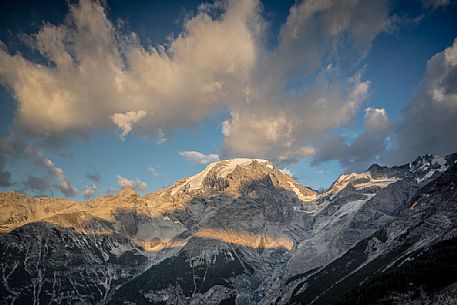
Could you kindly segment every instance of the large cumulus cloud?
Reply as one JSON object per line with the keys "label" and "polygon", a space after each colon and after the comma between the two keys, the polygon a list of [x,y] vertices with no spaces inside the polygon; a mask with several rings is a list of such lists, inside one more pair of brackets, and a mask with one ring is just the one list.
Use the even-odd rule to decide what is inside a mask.
{"label": "large cumulus cloud", "polygon": [[231,157],[241,154],[248,156],[272,159],[281,163],[293,162],[300,158],[312,156],[315,152],[314,143],[332,129],[343,125],[354,116],[368,96],[370,81],[363,81],[358,65],[364,58],[377,34],[388,26],[388,7],[385,1],[370,2],[362,1],[304,1],[292,7],[286,23],[281,27],[278,46],[270,52],[260,52],[249,87],[245,88],[245,101],[231,106],[231,118],[223,123],[223,130],[225,141],[222,153],[223,157]]}
{"label": "large cumulus cloud", "polygon": [[425,72],[411,99],[402,110],[402,117],[398,122],[392,123],[384,109],[368,108],[365,114],[365,129],[353,139],[341,135],[331,134],[325,137],[320,146],[313,161],[315,165],[332,160],[337,160],[345,168],[356,170],[362,170],[375,161],[389,165],[402,164],[412,161],[420,155],[431,154],[445,155],[457,152],[457,100],[457,38],[451,45],[428,60]]}
{"label": "large cumulus cloud", "polygon": [[268,25],[262,17],[261,3],[255,0],[230,0],[201,5],[196,15],[185,21],[183,32],[165,45],[143,46],[135,33],[128,33],[114,25],[107,17],[105,8],[97,1],[82,0],[77,4],[70,4],[68,17],[59,25],[44,24],[38,33],[28,36],[27,42],[45,58],[48,64],[39,63],[8,51],[4,44],[0,49],[0,79],[11,91],[18,104],[15,126],[33,134],[49,137],[68,132],[83,133],[95,128],[121,128],[121,140],[132,130],[139,134],[155,137],[158,142],[167,139],[174,129],[192,127],[208,116],[222,111],[232,115],[221,126],[225,139],[221,153],[223,157],[254,156],[286,162],[313,155],[315,151],[314,141],[352,118],[368,95],[369,83],[361,79],[361,66],[373,40],[388,24],[388,7],[385,1],[328,1],[316,0],[304,1],[293,6],[285,24],[281,28],[278,43],[273,49],[264,45],[264,34]]}
{"label": "large cumulus cloud", "polygon": [[100,126],[111,126],[112,122],[123,129],[122,135],[127,134],[133,122],[122,122],[120,115],[137,114],[136,119],[141,119],[142,132],[159,137],[175,128],[192,126],[221,105],[222,97],[227,98],[227,94],[232,92],[246,79],[255,59],[255,41],[247,20],[253,20],[257,5],[255,1],[232,1],[227,4],[226,14],[219,20],[214,20],[208,14],[211,7],[203,8],[197,15],[186,22],[184,32],[171,42],[169,46],[143,47],[135,33],[125,33],[114,26],[107,17],[104,7],[96,1],[82,0],[78,4],[70,5],[70,11],[64,23],[57,26],[46,23],[37,34],[28,37],[28,43],[39,52],[50,64],[45,65],[28,60],[19,54],[10,54],[3,44],[0,53],[0,75],[4,84],[10,88],[18,103],[16,125],[38,134],[52,134],[74,129],[87,129]]}
{"label": "large cumulus cloud", "polygon": [[392,144],[393,148],[387,151],[384,155],[385,162],[398,163],[409,162],[419,155],[428,153],[437,154],[446,154],[457,152],[457,38],[451,46],[435,55],[428,61],[425,73],[411,100],[403,110],[403,118],[393,135]]}

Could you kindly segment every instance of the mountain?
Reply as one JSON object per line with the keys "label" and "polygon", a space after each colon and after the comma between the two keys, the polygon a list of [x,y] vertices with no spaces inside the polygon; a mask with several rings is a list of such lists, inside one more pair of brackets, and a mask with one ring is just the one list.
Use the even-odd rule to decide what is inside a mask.
{"label": "mountain", "polygon": [[[339,304],[408,304],[413,296],[424,298],[424,294],[445,288],[457,282],[457,164],[454,164],[440,176],[420,189],[394,220],[367,238],[359,242],[345,254],[300,282],[295,288],[287,303],[292,304],[331,304],[335,302]],[[453,288],[453,296],[446,305],[457,302],[457,290]],[[437,304],[440,300],[430,301],[426,297],[421,302]]]}
{"label": "mountain", "polygon": [[[451,242],[442,247],[452,247],[453,234],[443,233],[433,240],[433,227],[442,225],[438,216],[429,230],[421,229],[415,234],[430,242],[417,242],[408,248],[411,242],[399,237],[417,224],[409,218],[442,205],[454,211],[455,206],[435,203],[454,191],[451,187],[457,154],[444,157],[426,155],[406,165],[395,167],[372,166],[364,173],[343,174],[327,191],[319,192],[301,185],[293,178],[274,167],[269,161],[258,159],[231,159],[210,164],[201,172],[156,192],[141,196],[131,189],[85,202],[46,198],[32,198],[14,192],[0,193],[0,246],[2,283],[0,287],[0,304],[268,304],[350,302],[358,289],[365,291],[390,274],[395,259],[402,257],[396,246],[419,257],[428,251],[441,251],[443,242]],[[370,267],[370,279],[358,272],[371,263],[371,259],[378,261],[378,269]],[[381,246],[373,246],[377,237],[386,235]],[[441,187],[434,194],[429,187],[437,182]],[[382,296],[389,295],[387,289]]]}

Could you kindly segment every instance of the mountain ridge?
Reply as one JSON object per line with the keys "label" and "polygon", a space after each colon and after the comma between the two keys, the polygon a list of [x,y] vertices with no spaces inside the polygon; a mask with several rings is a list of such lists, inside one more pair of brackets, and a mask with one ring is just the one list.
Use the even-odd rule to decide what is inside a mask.
{"label": "mountain ridge", "polygon": [[[290,298],[297,298],[297,288],[306,279],[324,270],[326,266],[338,260],[359,243],[398,218],[411,207],[411,200],[429,183],[448,171],[456,163],[457,153],[445,157],[423,156],[410,163],[397,167],[371,166],[366,172],[343,174],[327,190],[320,192],[302,186],[292,177],[282,172],[266,160],[244,159],[227,160],[212,164],[192,177],[182,179],[170,186],[143,196],[131,189],[124,189],[117,193],[82,202],[51,198],[34,198],[11,192],[0,194],[0,254],[6,259],[2,264],[5,279],[0,290],[0,295],[10,303],[16,300],[27,303],[39,301],[56,302],[57,294],[63,293],[62,305],[77,302],[96,304],[158,303],[163,304],[220,304],[270,304],[274,298],[280,304],[287,304]],[[160,285],[153,284],[157,275],[168,270],[172,273],[162,279]],[[39,265],[28,265],[31,256],[41,257]],[[87,289],[83,288],[86,276],[91,276],[93,280]],[[18,281],[18,274],[25,274],[30,281]],[[177,269],[171,270],[175,264],[182,267],[183,275]]]}
{"label": "mountain ridge", "polygon": [[[160,193],[178,184],[184,184],[190,180],[195,179],[195,177],[208,172],[214,167],[235,162],[235,167],[231,167],[232,170],[225,174],[231,173],[238,165],[246,165],[255,162],[266,164],[267,168],[274,169],[295,180],[293,177],[273,166],[271,161],[263,159],[247,158],[235,158],[233,159],[222,160],[208,164],[203,170],[192,176],[183,178],[180,179],[171,185],[162,188],[152,192],[147,193],[142,196],[135,190],[133,188],[125,187],[113,194],[108,194],[92,199],[82,201],[60,197],[30,196],[17,191],[12,191],[0,192],[0,197],[9,196],[24,196],[30,198],[39,198],[42,200],[51,199],[72,202],[91,202],[105,197],[116,196],[124,196],[128,194],[133,194],[142,197],[148,197],[156,193]],[[365,172],[349,172],[341,174],[328,188],[319,191],[295,181],[299,185],[316,193],[321,194],[329,192],[336,183],[343,178],[351,175],[360,176],[363,180],[362,174],[375,172],[379,173],[386,169],[392,169],[419,168],[422,163],[437,163],[441,165],[445,162],[445,158],[453,159],[457,159],[457,153],[444,156],[427,154],[418,157],[413,161],[402,165],[389,167],[380,165],[376,163],[370,165]],[[444,172],[444,169],[439,170]]]}

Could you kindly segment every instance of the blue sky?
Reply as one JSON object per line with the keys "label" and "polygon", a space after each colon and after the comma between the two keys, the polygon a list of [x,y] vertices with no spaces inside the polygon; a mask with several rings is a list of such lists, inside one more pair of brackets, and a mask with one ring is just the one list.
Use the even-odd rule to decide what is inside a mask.
{"label": "blue sky", "polygon": [[17,1],[0,4],[0,108],[0,190],[19,190],[31,195],[64,196],[81,199],[116,191],[125,186],[132,186],[142,193],[153,191],[202,170],[209,161],[235,157],[269,158],[280,168],[290,170],[301,183],[319,189],[325,188],[343,172],[366,169],[373,162],[390,165],[410,161],[415,156],[427,153],[445,154],[457,151],[457,99],[455,94],[457,69],[457,4],[452,1],[334,1],[326,6],[314,1],[129,1],[54,1]]}

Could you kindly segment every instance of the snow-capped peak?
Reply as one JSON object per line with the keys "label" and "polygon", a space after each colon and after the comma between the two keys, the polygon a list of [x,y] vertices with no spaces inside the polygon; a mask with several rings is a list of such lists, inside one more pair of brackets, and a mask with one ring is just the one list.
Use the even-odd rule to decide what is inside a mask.
{"label": "snow-capped peak", "polygon": [[217,178],[225,178],[235,170],[237,166],[243,167],[248,166],[255,162],[263,165],[270,170],[274,168],[271,162],[267,160],[261,159],[239,158],[233,158],[235,159],[223,160],[209,164],[204,170],[200,172],[189,178],[185,179],[183,183],[172,189],[171,195],[173,195],[180,191],[185,189],[189,191],[201,189],[203,188],[203,182],[210,173],[214,173]]}
{"label": "snow-capped peak", "polygon": [[263,185],[263,180],[267,177],[277,188],[287,190],[293,193],[301,201],[306,202],[316,200],[317,192],[301,185],[291,176],[274,167],[270,161],[262,159],[234,158],[236,159],[224,160],[210,164],[202,171],[191,177],[184,179],[180,183],[173,186],[170,190],[171,196],[181,193],[190,195],[190,192],[199,190],[204,191],[215,192],[222,191],[234,195],[239,194],[243,187],[250,183]]}
{"label": "snow-capped peak", "polygon": [[273,169],[273,166],[271,162],[267,160],[261,159],[238,158],[237,158],[233,159],[227,160],[225,160],[210,164],[210,166],[213,164],[220,164],[223,166],[218,172],[218,176],[221,177],[225,177],[229,174],[233,172],[237,166],[244,166],[249,165],[254,162],[257,162],[264,165],[269,169]]}

